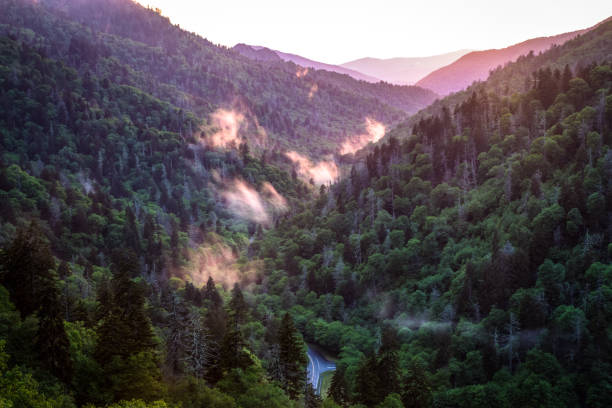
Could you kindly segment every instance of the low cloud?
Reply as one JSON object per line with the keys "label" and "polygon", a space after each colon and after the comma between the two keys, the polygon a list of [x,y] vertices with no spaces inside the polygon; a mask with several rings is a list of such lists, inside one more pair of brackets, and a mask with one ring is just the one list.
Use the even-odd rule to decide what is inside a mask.
{"label": "low cloud", "polygon": [[308,74],[309,70],[308,68],[301,68],[303,69],[298,69],[296,73],[296,77],[298,78],[302,78],[306,76]]}
{"label": "low cloud", "polygon": [[383,137],[385,133],[385,126],[381,123],[370,118],[366,118],[365,122],[366,133],[348,138],[341,146],[340,150],[340,154],[353,154],[370,143],[375,143]]}
{"label": "low cloud", "polygon": [[240,280],[239,270],[236,264],[237,257],[229,246],[223,243],[221,239],[211,234],[206,243],[191,254],[189,265],[185,270],[186,274],[190,276],[194,285],[201,286],[205,284],[209,277],[212,277],[216,282],[220,282],[229,287]]}
{"label": "low cloud", "polygon": [[311,87],[309,91],[308,99],[312,99],[315,94],[318,90],[318,86],[315,82]]}
{"label": "low cloud", "polygon": [[274,216],[284,213],[288,210],[288,205],[286,199],[268,182],[263,183],[261,189],[261,193],[248,183],[242,179],[236,178],[232,180],[221,180],[217,177],[217,183],[223,186],[217,190],[228,210],[235,216],[239,218],[269,227],[272,223]]}
{"label": "low cloud", "polygon": [[281,213],[287,211],[288,207],[287,202],[283,196],[277,192],[273,185],[268,182],[264,182],[261,189],[264,199],[270,204],[274,211]]}
{"label": "low cloud", "polygon": [[267,134],[264,128],[260,125],[256,116],[252,114],[249,110],[237,102],[235,109],[218,109],[210,115],[209,120],[213,133],[203,137],[206,144],[213,147],[226,149],[237,148],[242,142],[247,141],[251,147],[257,146],[262,148],[266,146],[267,140]]}
{"label": "low cloud", "polygon": [[258,192],[243,180],[236,179],[228,184],[227,188],[221,191],[221,195],[229,211],[240,218],[264,225],[269,225],[271,221],[270,217],[265,207],[264,201]]}
{"label": "low cloud", "polygon": [[174,272],[176,276],[187,278],[197,287],[205,285],[209,277],[213,278],[215,282],[220,283],[227,289],[231,288],[236,282],[246,286],[253,281],[258,273],[263,268],[263,264],[261,260],[249,261],[246,263],[239,263],[237,252],[224,242],[223,238],[215,233],[209,232],[206,236],[203,243],[195,248],[189,251],[187,265]]}
{"label": "low cloud", "polygon": [[214,147],[218,147],[225,148],[239,145],[239,137],[238,135],[240,127],[244,120],[244,115],[243,115],[232,110],[219,109],[210,115],[210,122],[217,130],[211,135],[206,138],[207,143]]}
{"label": "low cloud", "polygon": [[315,185],[322,185],[334,182],[338,177],[339,172],[336,164],[332,161],[321,161],[314,164],[311,160],[297,152],[293,151],[289,151],[284,154],[296,165],[298,174],[303,180],[308,182],[312,179]]}

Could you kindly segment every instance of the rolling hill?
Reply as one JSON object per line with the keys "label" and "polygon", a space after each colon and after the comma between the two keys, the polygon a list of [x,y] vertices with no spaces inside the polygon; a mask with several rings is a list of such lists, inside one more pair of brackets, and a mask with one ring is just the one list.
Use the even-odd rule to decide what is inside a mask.
{"label": "rolling hill", "polygon": [[373,58],[363,58],[348,62],[340,65],[343,67],[358,71],[381,79],[387,82],[400,85],[412,85],[433,71],[449,64],[471,51],[469,50],[459,50],[457,51],[428,57],[396,58],[383,59]]}

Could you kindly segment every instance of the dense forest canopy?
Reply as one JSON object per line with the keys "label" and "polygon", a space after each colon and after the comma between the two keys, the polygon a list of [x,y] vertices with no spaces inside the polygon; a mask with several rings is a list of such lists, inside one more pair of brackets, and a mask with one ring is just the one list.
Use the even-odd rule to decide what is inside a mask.
{"label": "dense forest canopy", "polygon": [[[436,95],[420,88],[364,83],[339,74],[302,69],[288,62],[253,61],[172,25],[167,18],[127,0],[0,0],[0,257],[0,407],[184,407],[609,407],[612,401],[612,21],[540,55],[528,55],[492,72],[489,79],[434,103],[406,120],[408,114],[432,102]],[[337,363],[319,396],[306,377],[307,347],[315,347]]]}
{"label": "dense forest canopy", "polygon": [[301,68],[291,63],[256,63],[229,49],[216,46],[196,35],[184,31],[164,17],[129,1],[89,0],[69,1],[45,0],[31,4],[22,0],[2,0],[3,12],[0,18],[0,32],[16,36],[26,43],[44,50],[46,56],[64,61],[83,74],[88,71],[101,79],[112,78],[123,84],[129,84],[183,109],[204,116],[218,107],[231,107],[262,125],[270,135],[268,150],[303,149],[313,158],[337,152],[336,147],[347,137],[362,130],[365,115],[387,124],[394,123],[432,102],[437,95],[423,88],[368,83],[326,71],[312,71],[303,76],[297,75]]}

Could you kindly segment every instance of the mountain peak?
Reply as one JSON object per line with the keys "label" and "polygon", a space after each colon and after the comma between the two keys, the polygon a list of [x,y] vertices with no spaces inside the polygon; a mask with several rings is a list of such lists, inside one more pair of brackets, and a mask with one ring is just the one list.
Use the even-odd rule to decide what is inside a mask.
{"label": "mountain peak", "polygon": [[528,54],[532,52],[537,53],[548,50],[552,45],[560,45],[576,37],[597,27],[606,22],[604,21],[589,28],[551,36],[534,38],[503,48],[469,52],[453,62],[432,72],[417,82],[416,85],[430,89],[441,95],[446,95],[464,89],[475,81],[487,79],[490,71],[509,62],[516,60],[519,56]]}

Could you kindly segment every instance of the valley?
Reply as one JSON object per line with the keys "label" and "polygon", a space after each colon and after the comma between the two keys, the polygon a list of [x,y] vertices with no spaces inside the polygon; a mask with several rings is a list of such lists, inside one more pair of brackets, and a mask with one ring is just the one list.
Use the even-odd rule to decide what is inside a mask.
{"label": "valley", "polygon": [[501,50],[462,51],[421,59],[363,59],[336,66],[259,46],[221,46],[183,29],[157,9],[126,0],[0,0],[0,397],[0,407],[114,408],[407,407],[610,407],[612,356],[612,85],[612,21],[604,15],[591,29],[527,41]]}

